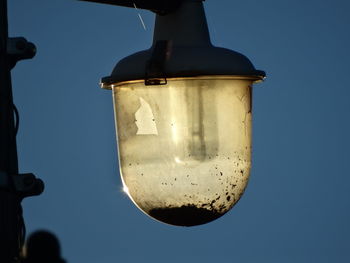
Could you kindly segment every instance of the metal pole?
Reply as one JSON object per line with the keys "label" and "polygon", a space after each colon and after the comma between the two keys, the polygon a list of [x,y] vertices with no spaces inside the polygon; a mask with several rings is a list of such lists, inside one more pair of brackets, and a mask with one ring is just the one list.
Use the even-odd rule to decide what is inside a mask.
{"label": "metal pole", "polygon": [[[7,9],[7,0],[0,0],[0,171],[8,175],[8,182],[12,182],[10,176],[18,174],[18,165],[15,128],[14,122],[13,103],[11,80],[11,74],[10,76],[11,67],[7,53],[8,30]],[[0,191],[0,262],[16,262],[19,257],[21,242],[20,238],[22,229],[21,200],[16,193],[12,186],[13,191]]]}
{"label": "metal pole", "polygon": [[18,165],[16,143],[16,139],[14,121],[12,90],[10,70],[11,71],[10,65],[7,54],[8,27],[7,16],[7,0],[0,0],[1,5],[0,12],[0,37],[1,41],[0,46],[0,70],[1,68],[0,77],[0,141],[0,170],[7,172],[9,174],[18,174]]}

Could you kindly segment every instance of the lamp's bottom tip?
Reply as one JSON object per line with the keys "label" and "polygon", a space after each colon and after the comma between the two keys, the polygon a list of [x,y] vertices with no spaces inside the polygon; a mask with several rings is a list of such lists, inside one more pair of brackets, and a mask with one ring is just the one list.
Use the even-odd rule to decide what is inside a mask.
{"label": "lamp's bottom tip", "polygon": [[213,210],[209,210],[204,208],[199,208],[192,205],[177,207],[169,208],[157,208],[150,210],[149,215],[154,218],[160,221],[171,225],[188,227],[200,225],[208,223],[215,220],[223,215],[225,213],[219,213]]}

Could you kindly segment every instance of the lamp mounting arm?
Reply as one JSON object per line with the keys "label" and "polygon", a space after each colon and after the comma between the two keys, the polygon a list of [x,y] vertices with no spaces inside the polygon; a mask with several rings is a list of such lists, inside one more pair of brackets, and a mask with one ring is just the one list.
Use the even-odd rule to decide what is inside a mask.
{"label": "lamp mounting arm", "polygon": [[121,6],[134,8],[135,7],[139,8],[140,9],[144,9],[149,10],[160,15],[165,15],[173,12],[178,8],[179,8],[182,3],[186,1],[206,1],[204,0],[80,0],[78,1],[83,1],[99,3],[106,4]]}

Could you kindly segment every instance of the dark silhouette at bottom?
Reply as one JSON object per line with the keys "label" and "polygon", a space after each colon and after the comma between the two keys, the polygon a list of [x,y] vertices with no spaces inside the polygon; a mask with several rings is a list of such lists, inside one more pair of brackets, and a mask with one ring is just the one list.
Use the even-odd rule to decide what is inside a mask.
{"label": "dark silhouette at bottom", "polygon": [[61,258],[61,253],[59,241],[55,235],[47,231],[41,230],[42,231],[37,231],[30,235],[26,243],[24,256],[21,262],[24,263],[66,263],[66,261]]}
{"label": "dark silhouette at bottom", "polygon": [[148,213],[156,219],[161,221],[172,225],[183,226],[194,226],[204,224],[214,220],[222,216],[224,214],[214,211],[216,210],[210,210],[202,208],[198,208],[192,205],[179,207],[169,208],[159,208],[153,209]]}

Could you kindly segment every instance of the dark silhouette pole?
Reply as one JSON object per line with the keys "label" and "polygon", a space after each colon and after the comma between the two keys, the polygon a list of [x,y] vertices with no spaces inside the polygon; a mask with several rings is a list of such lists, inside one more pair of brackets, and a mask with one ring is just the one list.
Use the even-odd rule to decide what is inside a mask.
{"label": "dark silhouette pole", "polygon": [[[13,175],[18,174],[18,165],[16,144],[14,120],[13,107],[13,103],[11,83],[9,59],[7,55],[8,24],[7,19],[7,0],[0,0],[1,5],[0,10],[0,96],[0,172],[5,173],[4,177],[8,180],[7,185],[11,186],[9,175]],[[1,262],[13,262],[18,257],[20,250],[20,241],[19,234],[22,228],[19,217],[21,213],[21,206],[19,197],[13,191],[0,191],[0,252],[1,250],[0,259]]]}
{"label": "dark silhouette pole", "polygon": [[8,27],[7,16],[7,0],[0,0],[1,5],[0,12],[0,70],[0,84],[1,82],[0,91],[0,146],[0,170],[8,172],[10,174],[18,174],[18,166],[16,144],[14,120],[12,91],[11,84],[10,67],[9,58],[7,54]]}
{"label": "dark silhouette pole", "polygon": [[[20,175],[18,171],[18,165],[16,139],[16,135],[19,120],[18,113],[14,106],[13,102],[11,78],[11,70],[19,60],[31,58],[35,55],[35,46],[31,43],[27,42],[24,38],[8,38],[8,31],[7,6],[7,0],[0,0],[0,263],[10,263],[18,261],[25,234],[21,203],[22,199],[28,196],[37,195],[43,191],[43,183],[32,174],[24,174]],[[14,115],[17,116],[15,121]]]}

